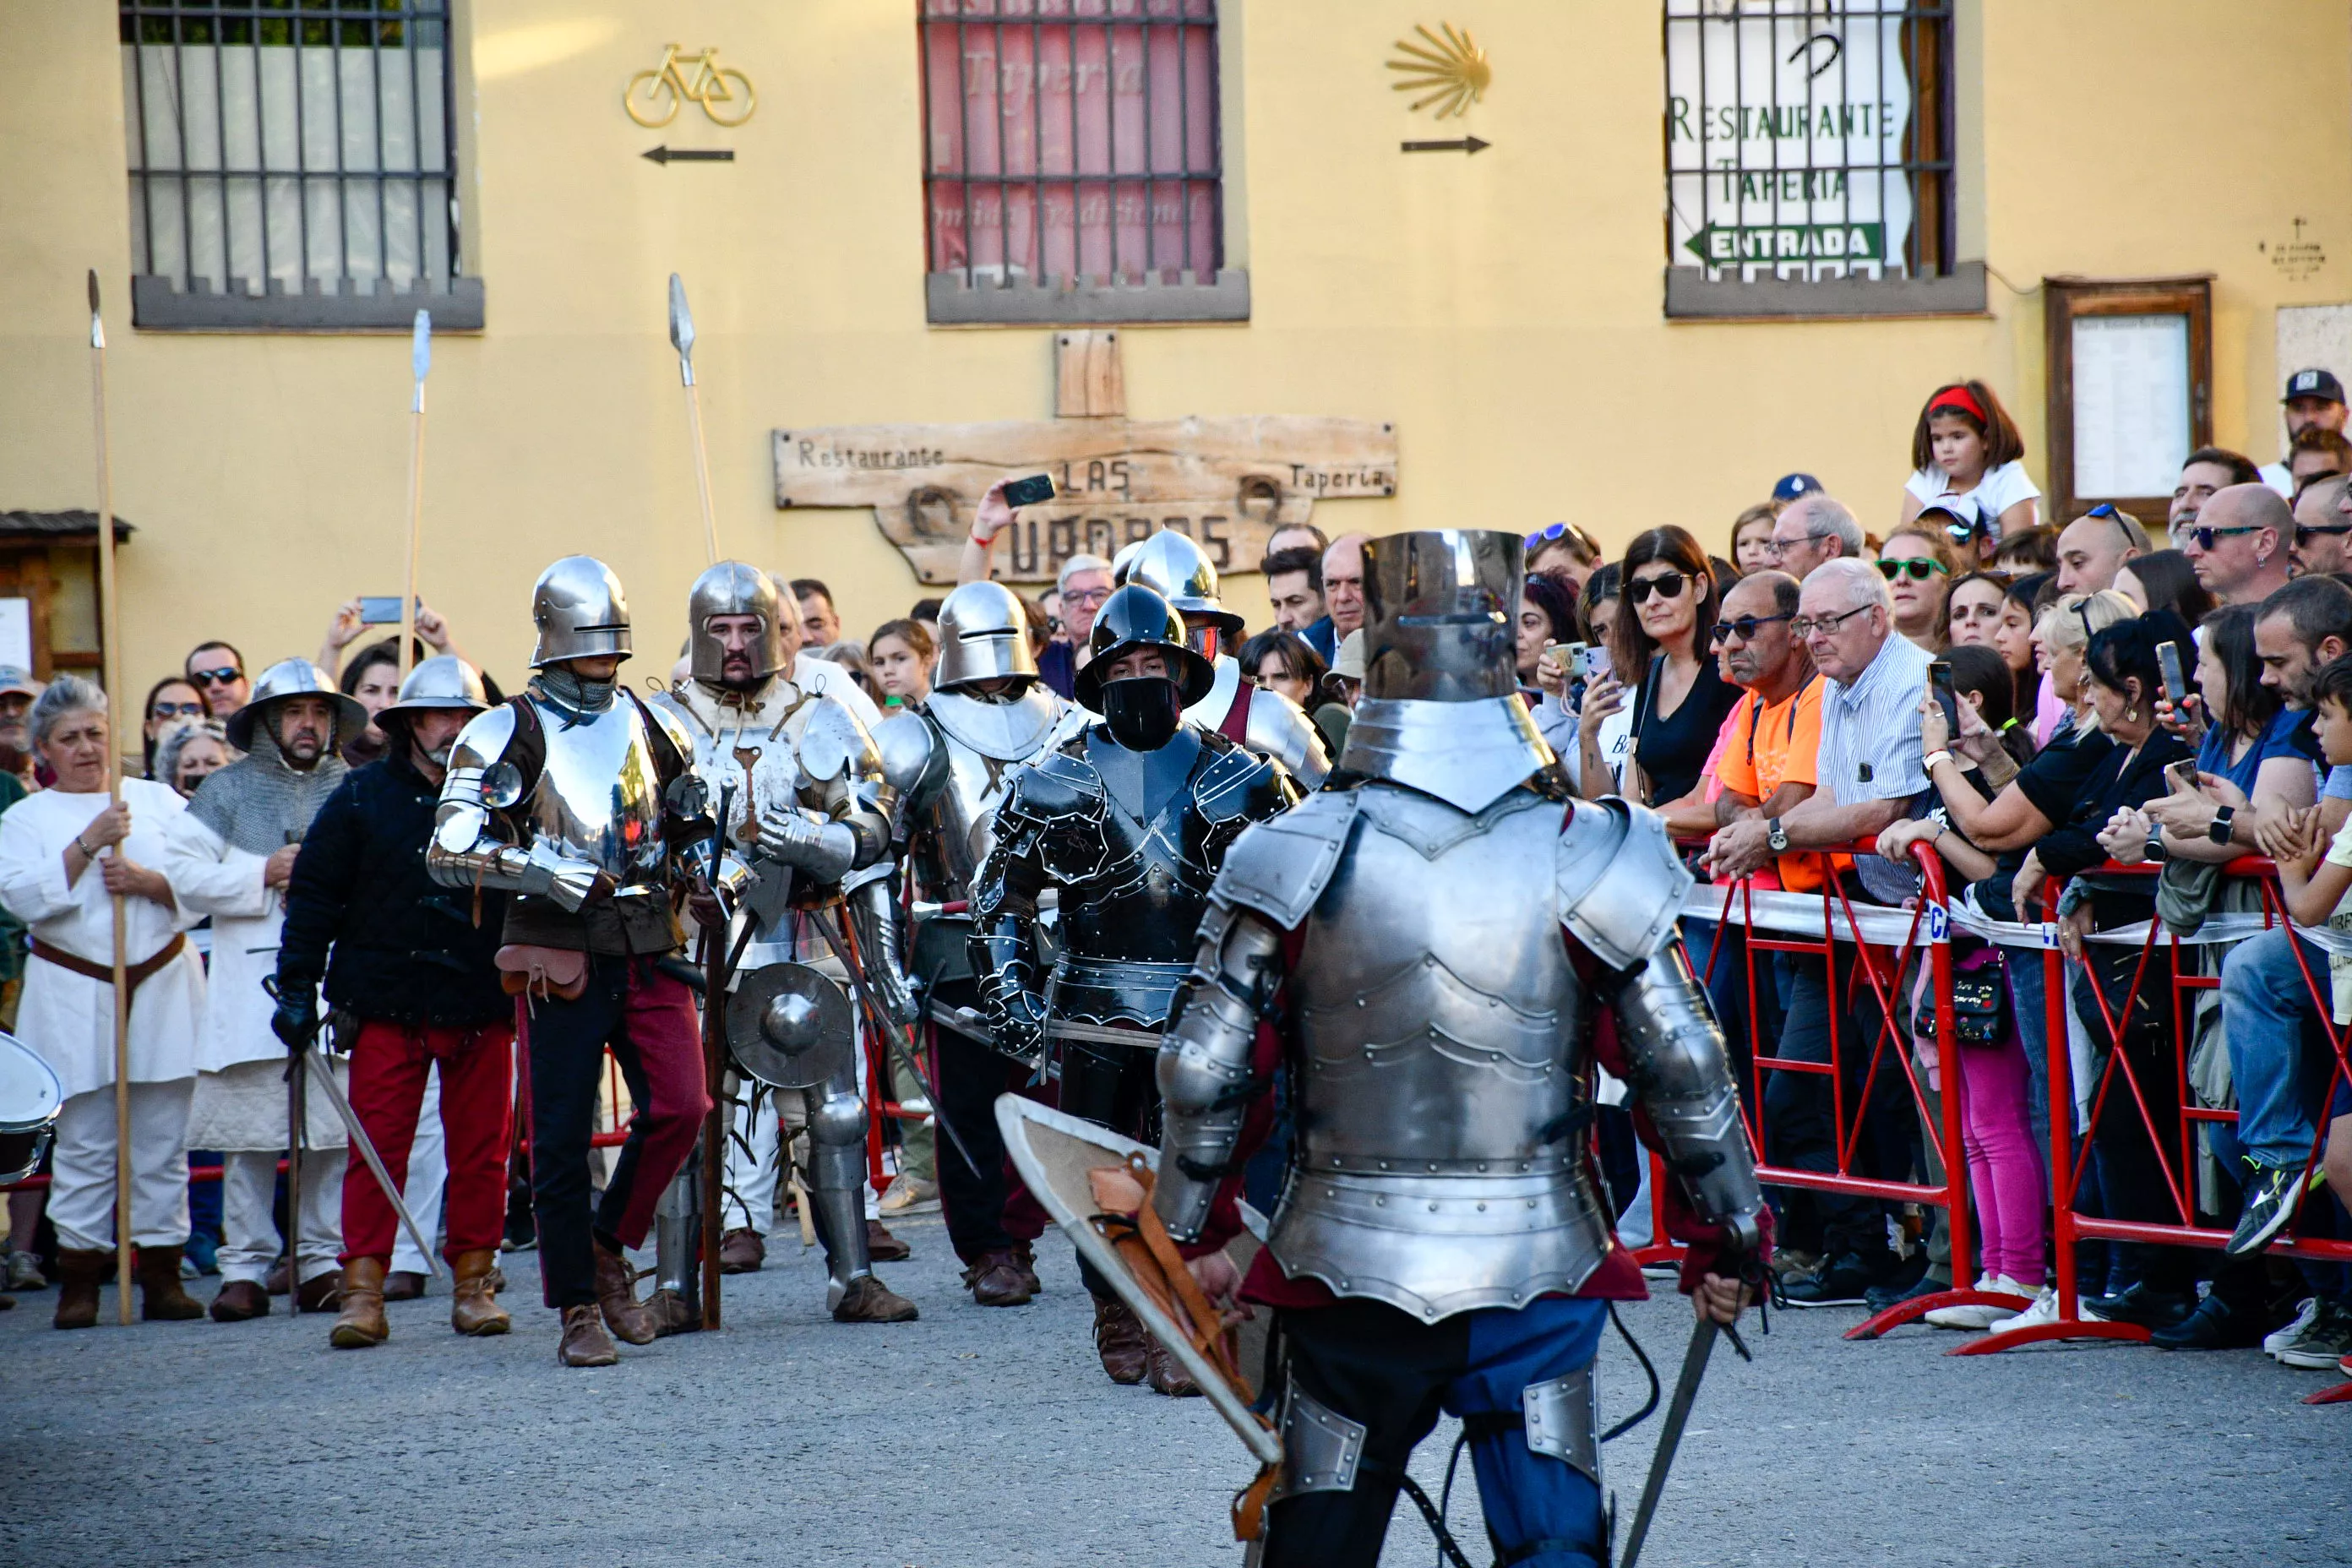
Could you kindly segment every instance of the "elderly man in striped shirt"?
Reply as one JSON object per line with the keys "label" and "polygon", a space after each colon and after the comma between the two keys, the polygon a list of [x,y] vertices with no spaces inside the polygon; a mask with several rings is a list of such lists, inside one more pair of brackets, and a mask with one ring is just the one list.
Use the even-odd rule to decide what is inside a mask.
{"label": "elderly man in striped shirt", "polygon": [[[1839,559],[1823,563],[1803,579],[1798,618],[1791,623],[1825,680],[1815,793],[1767,827],[1760,843],[1727,830],[1710,852],[1717,875],[1743,876],[1763,867],[1769,855],[1866,841],[1911,813],[1912,802],[1929,788],[1920,750],[1920,713],[1931,656],[1895,631],[1888,585],[1866,562]],[[1848,988],[1852,945],[1840,943],[1835,976],[1821,959],[1787,954],[1782,985],[1789,1003],[1778,1053],[1784,1059],[1821,1063],[1831,1061],[1830,1015],[1835,997],[1854,994],[1854,1008],[1838,1027],[1838,1060],[1846,1105],[1856,1108],[1882,1023],[1869,987]],[[1817,1275],[1787,1288],[1791,1306],[1856,1305],[1892,1268],[1881,1205],[1873,1200],[1817,1194],[1823,1262]],[[1835,1170],[1840,1138],[1830,1085],[1822,1074],[1774,1072],[1764,1094],[1767,1156],[1774,1163],[1826,1173]],[[1897,1072],[1882,1071],[1864,1114],[1872,1131],[1857,1147],[1899,1159],[1910,1134]],[[1874,856],[1857,856],[1851,894],[1893,902],[1909,892],[1905,875]]]}

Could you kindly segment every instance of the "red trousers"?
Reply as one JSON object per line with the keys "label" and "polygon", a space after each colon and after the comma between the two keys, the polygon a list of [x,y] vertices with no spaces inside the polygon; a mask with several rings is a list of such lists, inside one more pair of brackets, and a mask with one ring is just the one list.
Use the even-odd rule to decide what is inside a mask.
{"label": "red trousers", "polygon": [[[429,1068],[437,1061],[440,1070],[440,1109],[448,1169],[444,1208],[445,1258],[453,1260],[465,1251],[498,1248],[503,1237],[514,1083],[514,1028],[509,1021],[468,1027],[414,1025],[371,1019],[363,1022],[352,1052],[349,1099],[394,1184],[404,1186]],[[341,1262],[365,1257],[389,1261],[400,1222],[356,1147],[352,1147],[343,1188]]]}

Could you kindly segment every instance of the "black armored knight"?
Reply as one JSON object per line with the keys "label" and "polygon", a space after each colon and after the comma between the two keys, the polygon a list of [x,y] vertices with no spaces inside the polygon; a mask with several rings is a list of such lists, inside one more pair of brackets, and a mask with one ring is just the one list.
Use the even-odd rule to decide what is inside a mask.
{"label": "black armored knight", "polygon": [[[1131,584],[1108,599],[1093,625],[1090,662],[1076,679],[1076,700],[1105,717],[1018,773],[995,816],[995,843],[971,887],[972,963],[998,1048],[1057,1067],[1060,1109],[1148,1141],[1157,1137],[1156,1049],[1178,984],[1190,971],[1198,930],[1225,852],[1247,826],[1279,815],[1299,797],[1286,771],[1182,717],[1213,684],[1213,667],[1187,645],[1183,620],[1158,593]],[[1107,1287],[1089,1278],[1097,1303],[1097,1344],[1108,1373],[1126,1384],[1150,1376],[1162,1393],[1184,1392],[1190,1386],[1176,1365],[1148,1342],[1137,1320]],[[1040,893],[1057,891],[1056,958],[1042,975],[1036,930]]]}

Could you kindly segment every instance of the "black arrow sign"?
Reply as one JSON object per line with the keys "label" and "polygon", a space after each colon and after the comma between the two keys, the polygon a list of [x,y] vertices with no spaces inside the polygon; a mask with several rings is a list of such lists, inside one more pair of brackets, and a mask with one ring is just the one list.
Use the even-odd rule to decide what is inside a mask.
{"label": "black arrow sign", "polygon": [[732,162],[736,156],[732,149],[706,150],[700,149],[670,149],[666,146],[657,146],[641,154],[644,158],[665,165],[671,162]]}
{"label": "black arrow sign", "polygon": [[1453,140],[1408,141],[1401,143],[1401,151],[1407,153],[1461,152],[1466,155],[1475,154],[1493,144],[1473,135]]}

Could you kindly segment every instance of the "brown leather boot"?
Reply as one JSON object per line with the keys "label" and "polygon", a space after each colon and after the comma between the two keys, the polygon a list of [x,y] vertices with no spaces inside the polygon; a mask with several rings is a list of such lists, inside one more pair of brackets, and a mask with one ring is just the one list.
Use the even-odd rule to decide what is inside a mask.
{"label": "brown leather boot", "polygon": [[1148,1373],[1149,1341],[1142,1325],[1130,1308],[1116,1298],[1096,1297],[1094,1336],[1098,1356],[1107,1373],[1116,1384],[1131,1384],[1142,1382]]}
{"label": "brown leather boot", "polygon": [[721,1273],[732,1275],[759,1271],[763,1266],[765,1254],[764,1240],[757,1232],[748,1227],[739,1227],[726,1233],[721,1239],[720,1255]]}
{"label": "brown leather boot", "polygon": [[352,1258],[342,1269],[341,1313],[330,1330],[330,1343],[337,1349],[370,1348],[382,1343],[390,1336],[384,1311],[385,1259],[362,1257]]}
{"label": "brown leather boot", "polygon": [[898,1262],[911,1259],[911,1246],[889,1232],[878,1220],[867,1219],[866,1225],[869,1260],[876,1262]]}
{"label": "brown leather boot", "polygon": [[343,1281],[341,1269],[334,1269],[303,1281],[297,1289],[297,1300],[302,1313],[322,1312],[339,1309]]}
{"label": "brown leather boot", "polygon": [[1012,1250],[1013,1265],[1022,1277],[1026,1288],[1032,1296],[1045,1294],[1041,1279],[1035,1272],[1033,1244],[1026,1241],[1015,1242]]}
{"label": "brown leather boot", "polygon": [[604,1323],[621,1341],[635,1345],[650,1344],[657,1336],[656,1326],[635,1293],[635,1270],[625,1257],[598,1243],[594,1245],[594,1282]]}
{"label": "brown leather boot", "polygon": [[1156,1338],[1147,1335],[1148,1382],[1156,1394],[1176,1397],[1201,1396],[1202,1391],[1183,1366]]}
{"label": "brown leather boot", "polygon": [[463,1335],[486,1336],[508,1333],[512,1323],[509,1312],[496,1301],[495,1291],[500,1282],[494,1250],[486,1248],[461,1252],[452,1264],[455,1279],[451,1314],[452,1330]]}
{"label": "brown leather boot", "polygon": [[698,1309],[692,1306],[677,1291],[660,1288],[646,1299],[646,1310],[656,1325],[656,1337],[669,1337],[683,1333],[699,1331],[702,1327],[702,1315]]}
{"label": "brown leather boot", "polygon": [[140,1246],[136,1250],[135,1263],[142,1301],[142,1316],[144,1321],[188,1321],[203,1318],[205,1307],[185,1292],[180,1278],[183,1246]]}
{"label": "brown leather boot", "polygon": [[226,1323],[247,1321],[268,1315],[270,1310],[268,1297],[262,1284],[246,1280],[231,1280],[225,1283],[211,1304],[209,1314],[214,1321]]}
{"label": "brown leather boot", "polygon": [[1034,1293],[1028,1285],[1011,1248],[991,1248],[963,1271],[963,1283],[971,1290],[977,1304],[986,1307],[1014,1307],[1030,1303]]}
{"label": "brown leather boot", "polygon": [[592,1304],[564,1308],[557,1357],[560,1363],[571,1367],[595,1367],[614,1365],[618,1361],[617,1350],[600,1318],[599,1308]]}
{"label": "brown leather boot", "polygon": [[915,1321],[919,1315],[916,1305],[884,1284],[878,1278],[868,1273],[852,1280],[839,1303],[833,1309],[832,1316],[838,1322],[897,1322]]}
{"label": "brown leather boot", "polygon": [[100,1287],[110,1270],[114,1255],[108,1249],[61,1249],[58,1255],[60,1292],[53,1321],[54,1328],[67,1330],[95,1327],[98,1320]]}

